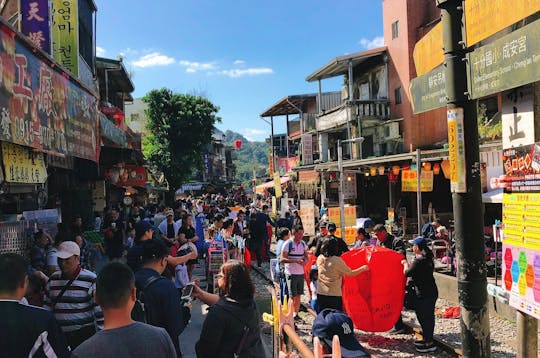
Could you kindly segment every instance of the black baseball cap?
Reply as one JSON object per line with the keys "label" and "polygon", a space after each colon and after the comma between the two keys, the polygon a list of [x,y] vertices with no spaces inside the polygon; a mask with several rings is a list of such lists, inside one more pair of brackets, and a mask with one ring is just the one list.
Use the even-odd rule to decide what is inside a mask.
{"label": "black baseball cap", "polygon": [[336,224],[332,222],[328,222],[327,227],[329,231],[336,231],[337,229],[337,228]]}
{"label": "black baseball cap", "polygon": [[141,238],[148,230],[156,230],[155,226],[151,225],[150,222],[146,221],[147,220],[142,220],[135,224],[135,228],[136,236],[137,239]]}
{"label": "black baseball cap", "polygon": [[328,346],[332,347],[332,340],[334,335],[338,335],[341,348],[341,356],[345,358],[360,357],[368,357],[370,356],[357,340],[354,333],[354,327],[351,318],[344,313],[344,312],[333,309],[323,309],[316,317],[313,324],[312,331],[314,337],[318,337],[325,342]]}
{"label": "black baseball cap", "polygon": [[329,222],[323,221],[319,224],[319,228],[327,228],[328,223]]}

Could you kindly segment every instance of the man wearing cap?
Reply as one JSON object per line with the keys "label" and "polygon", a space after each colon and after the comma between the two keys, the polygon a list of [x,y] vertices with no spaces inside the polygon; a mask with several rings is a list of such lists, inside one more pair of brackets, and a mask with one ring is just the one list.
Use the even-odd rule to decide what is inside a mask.
{"label": "man wearing cap", "polygon": [[60,271],[53,272],[45,288],[44,308],[52,311],[62,330],[65,334],[69,345],[73,349],[96,333],[96,329],[103,329],[103,316],[100,307],[95,303],[94,296],[96,281],[96,276],[93,272],[80,268],[80,249],[76,242],[66,241],[59,245],[57,254]]}
{"label": "man wearing cap", "polygon": [[361,346],[355,336],[353,323],[350,317],[345,314],[344,312],[332,309],[323,309],[317,316],[314,321],[312,329],[313,337],[318,337],[324,344],[327,351],[326,353],[330,353],[331,351],[333,336],[336,335],[339,337],[339,342],[341,350],[341,357],[346,358],[370,357],[369,353]]}
{"label": "man wearing cap", "polygon": [[[382,246],[395,251],[401,254],[406,258],[406,253],[405,246],[403,240],[396,238],[392,235],[387,232],[386,227],[382,224],[378,224],[374,226],[373,230],[377,239],[376,246]],[[403,323],[401,315],[400,315],[394,327],[390,332],[397,334],[403,333],[406,327]]]}
{"label": "man wearing cap", "polygon": [[[146,221],[140,221],[135,226],[136,233],[134,245],[128,250],[126,263],[131,268],[133,272],[137,272],[141,268],[143,253],[143,242],[154,239],[152,239],[155,227]],[[191,259],[195,259],[197,255],[193,252],[180,257],[167,257],[168,263],[174,266],[184,263]]]}
{"label": "man wearing cap", "polygon": [[320,246],[322,245],[322,241],[329,235],[328,228],[327,229],[328,222],[326,221],[322,221],[319,225],[319,233],[315,236],[310,241],[308,244],[308,248],[311,250],[313,249],[312,253],[317,254],[316,257],[321,254],[320,253]]}
{"label": "man wearing cap", "polygon": [[180,224],[174,220],[174,211],[171,209],[166,212],[166,219],[159,224],[158,229],[164,241],[170,246],[174,245],[179,237]]}

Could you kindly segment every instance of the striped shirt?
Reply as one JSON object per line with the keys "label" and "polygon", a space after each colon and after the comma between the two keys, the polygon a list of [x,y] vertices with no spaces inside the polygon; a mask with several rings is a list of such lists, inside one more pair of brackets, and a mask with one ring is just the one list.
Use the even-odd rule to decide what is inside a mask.
{"label": "striped shirt", "polygon": [[84,327],[96,325],[98,329],[103,329],[103,315],[100,306],[96,305],[94,298],[94,293],[96,286],[96,274],[85,269],[81,269],[80,273],[58,301],[54,307],[51,307],[53,302],[60,293],[69,280],[63,277],[60,270],[52,274],[46,286],[46,293],[44,303],[45,308],[52,311],[61,328],[65,332],[71,332],[79,330]]}

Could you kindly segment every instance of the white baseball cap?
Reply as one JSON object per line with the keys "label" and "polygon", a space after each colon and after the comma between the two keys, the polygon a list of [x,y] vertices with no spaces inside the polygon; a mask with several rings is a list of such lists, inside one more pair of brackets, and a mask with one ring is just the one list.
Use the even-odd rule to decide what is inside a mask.
{"label": "white baseball cap", "polygon": [[78,244],[72,241],[66,241],[62,243],[61,243],[58,248],[57,257],[61,259],[65,259],[69,258],[73,256],[80,256],[80,248]]}

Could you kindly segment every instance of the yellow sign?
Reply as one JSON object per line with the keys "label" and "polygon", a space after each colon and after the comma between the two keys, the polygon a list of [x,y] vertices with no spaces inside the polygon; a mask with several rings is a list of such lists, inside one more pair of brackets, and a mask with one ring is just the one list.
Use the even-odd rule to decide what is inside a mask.
{"label": "yellow sign", "polygon": [[443,43],[443,38],[442,23],[439,22],[425,35],[416,43],[413,53],[414,62],[416,67],[417,77],[427,73],[439,65],[444,62],[444,55],[442,47]]}
{"label": "yellow sign", "polygon": [[519,247],[536,250],[540,250],[540,193],[535,193],[505,194],[503,196],[503,232],[504,234],[503,243]]}
{"label": "yellow sign", "polygon": [[468,0],[464,1],[466,30],[466,38],[467,46],[471,46],[523,19],[540,11],[540,0],[517,0],[513,1],[505,0]]}
{"label": "yellow sign", "polygon": [[78,4],[77,0],[55,0],[51,3],[53,8],[52,15],[53,57],[63,66],[76,76],[78,76],[79,44],[79,32],[78,9]]}
{"label": "yellow sign", "polygon": [[47,172],[43,155],[42,153],[36,153],[25,147],[6,142],[1,142],[2,152],[2,157],[5,170],[5,179],[7,182],[18,183],[42,184],[46,182],[47,178]]}
{"label": "yellow sign", "polygon": [[[417,192],[417,170],[402,170],[402,192]],[[422,170],[420,179],[421,189],[422,192],[433,192],[433,177],[434,179],[433,171]]]}
{"label": "yellow sign", "polygon": [[[345,218],[345,227],[351,227],[356,225],[356,206],[344,206]],[[339,207],[333,207],[328,209],[329,220],[335,223],[337,227],[340,227],[341,220],[340,209]]]}
{"label": "yellow sign", "polygon": [[282,197],[282,193],[280,176],[279,172],[274,172],[274,180],[275,196],[278,198]]}
{"label": "yellow sign", "polygon": [[336,231],[336,236],[339,237],[343,238],[345,242],[349,245],[353,244],[355,242],[357,233],[357,229],[353,227],[347,227],[345,230],[345,234],[346,235],[342,236],[340,227]]}

